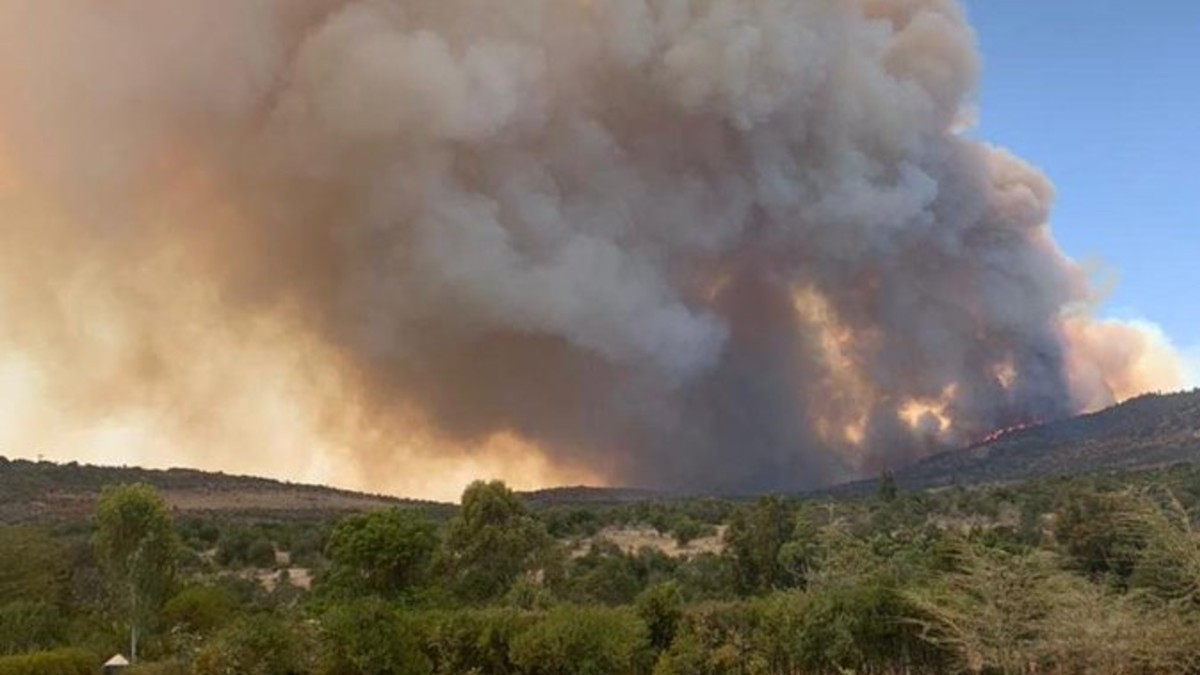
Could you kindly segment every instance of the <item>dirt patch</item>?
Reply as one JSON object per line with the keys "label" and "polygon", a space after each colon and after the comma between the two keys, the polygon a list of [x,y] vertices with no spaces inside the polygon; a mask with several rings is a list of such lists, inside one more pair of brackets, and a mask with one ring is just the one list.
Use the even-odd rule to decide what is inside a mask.
{"label": "dirt patch", "polygon": [[674,537],[668,534],[663,534],[650,527],[624,528],[606,528],[594,537],[581,540],[572,552],[577,556],[586,554],[593,542],[600,540],[610,541],[626,553],[635,553],[643,547],[655,549],[670,557],[683,558],[705,553],[720,554],[724,549],[724,534],[726,526],[719,526],[715,535],[696,539],[683,546],[679,546]]}
{"label": "dirt patch", "polygon": [[245,578],[257,582],[266,592],[272,592],[279,586],[281,579],[285,579],[289,585],[307,591],[311,590],[312,584],[312,574],[310,568],[290,567],[279,570],[267,569],[250,570],[244,574]]}

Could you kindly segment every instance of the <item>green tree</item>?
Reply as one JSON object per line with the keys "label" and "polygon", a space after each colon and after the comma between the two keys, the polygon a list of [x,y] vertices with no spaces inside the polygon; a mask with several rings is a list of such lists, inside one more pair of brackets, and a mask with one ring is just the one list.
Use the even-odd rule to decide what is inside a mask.
{"label": "green tree", "polygon": [[1078,569],[1091,577],[1109,577],[1119,585],[1124,586],[1132,574],[1142,550],[1146,545],[1147,532],[1138,516],[1145,508],[1134,495],[1124,493],[1106,494],[1087,491],[1072,494],[1058,516],[1055,527],[1055,537]]}
{"label": "green tree", "polygon": [[780,556],[781,551],[794,529],[792,512],[785,500],[778,496],[766,496],[759,499],[752,507],[740,509],[734,513],[726,533],[727,550],[734,562],[735,580],[740,591],[748,593],[758,593],[789,586],[793,582]]}
{"label": "green tree", "polygon": [[683,597],[678,584],[673,581],[649,587],[639,595],[636,601],[636,608],[640,617],[647,627],[651,646],[660,651],[667,649],[673,641],[679,624],[683,616]]}
{"label": "green tree", "polygon": [[781,547],[778,558],[783,570],[784,577],[801,587],[806,586],[810,577],[815,573],[820,557],[820,531],[813,519],[811,512],[803,511],[796,518],[796,524],[790,540]]}
{"label": "green tree", "polygon": [[321,671],[329,675],[426,675],[432,671],[431,663],[421,650],[421,645],[412,626],[400,613],[379,599],[367,599],[353,604],[333,607],[322,616],[322,635],[323,651]]}
{"label": "green tree", "polygon": [[163,617],[169,627],[181,629],[202,635],[207,635],[228,624],[238,611],[237,599],[226,589],[213,586],[189,586],[167,601],[163,609]]}
{"label": "green tree", "polygon": [[8,655],[55,648],[62,645],[65,641],[67,625],[65,619],[56,607],[46,603],[19,601],[0,606],[0,655]]}
{"label": "green tree", "polygon": [[0,528],[0,604],[19,601],[57,601],[64,595],[69,574],[67,567],[68,547],[45,534],[36,530],[25,528]]}
{"label": "green tree", "polygon": [[884,470],[880,476],[878,483],[877,495],[880,500],[888,503],[893,502],[897,499],[899,492],[895,476],[891,470]]}
{"label": "green tree", "polygon": [[95,547],[108,575],[112,594],[125,612],[129,622],[131,659],[136,660],[139,634],[153,626],[174,582],[177,545],[176,533],[168,510],[160,495],[150,486],[143,483],[105,488],[101,494],[96,513]]}
{"label": "green tree", "polygon": [[247,618],[226,628],[205,644],[196,657],[193,669],[194,675],[288,675],[313,672],[313,653],[311,638],[304,626],[293,625],[267,614]]}
{"label": "green tree", "polygon": [[468,487],[463,495],[460,511],[449,523],[443,550],[443,564],[455,591],[464,599],[473,602],[484,602],[502,595],[522,573],[536,567],[538,556],[548,550],[553,543],[541,523],[532,516],[522,501],[501,481],[486,482],[477,481]]}
{"label": "green tree", "polygon": [[247,549],[246,561],[252,566],[260,568],[267,568],[274,567],[276,563],[276,550],[274,545],[270,540],[260,536],[250,543]]}
{"label": "green tree", "polygon": [[641,663],[649,658],[646,628],[635,614],[627,609],[564,606],[550,612],[536,624],[516,637],[511,647],[513,661],[526,675],[611,675],[637,672]]}
{"label": "green tree", "polygon": [[387,598],[397,598],[427,581],[430,565],[438,544],[436,525],[423,516],[410,510],[392,509],[368,514],[351,516],[339,522],[332,532],[326,550],[331,566],[326,582],[329,590],[345,595],[372,594]]}
{"label": "green tree", "polygon": [[243,528],[233,528],[222,531],[217,542],[215,559],[218,564],[224,567],[237,567],[249,564],[250,548],[256,539],[253,532]]}

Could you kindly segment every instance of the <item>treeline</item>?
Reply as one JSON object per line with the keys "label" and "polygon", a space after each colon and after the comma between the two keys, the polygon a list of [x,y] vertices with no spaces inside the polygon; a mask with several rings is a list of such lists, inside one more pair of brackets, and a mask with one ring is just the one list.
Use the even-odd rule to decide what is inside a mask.
{"label": "treeline", "polygon": [[[1200,552],[1194,523],[1200,503],[1200,470],[1180,467],[1162,473],[1032,482],[1016,486],[901,494],[886,475],[875,497],[840,501],[764,497],[751,502],[686,500],[532,510],[502,483],[475,483],[449,520],[412,508],[364,513],[319,526],[189,519],[175,523],[153,489],[140,485],[106,489],[91,525],[50,530],[0,529],[0,656],[0,674],[65,672],[85,654],[99,660],[137,644],[139,662],[132,673],[187,674],[583,674],[1098,673],[1200,673]],[[721,533],[721,546],[669,555],[660,548],[623,549],[604,535],[623,528],[652,528],[681,541]],[[311,574],[311,590],[289,576]]]}

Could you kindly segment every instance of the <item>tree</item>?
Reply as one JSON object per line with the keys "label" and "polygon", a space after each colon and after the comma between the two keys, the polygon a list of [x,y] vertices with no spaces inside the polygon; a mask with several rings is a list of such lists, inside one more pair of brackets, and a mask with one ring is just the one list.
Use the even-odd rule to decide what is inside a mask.
{"label": "tree", "polygon": [[785,577],[800,587],[805,587],[816,569],[820,555],[819,530],[810,512],[801,512],[796,519],[796,524],[791,539],[780,548],[778,559],[784,571]]}
{"label": "tree", "polygon": [[532,517],[525,505],[502,481],[487,482],[477,481],[468,487],[463,495],[461,509],[448,525],[442,560],[455,591],[466,600],[474,602],[488,601],[505,593],[519,575],[535,566],[537,555],[550,549],[552,542],[541,523]]}
{"label": "tree", "polygon": [[331,565],[326,587],[343,595],[376,595],[386,598],[397,598],[425,582],[438,542],[436,525],[425,517],[411,510],[392,509],[368,514],[351,516],[340,521],[334,529],[327,544],[326,555]]}
{"label": "tree", "polygon": [[792,580],[780,556],[782,548],[788,541],[794,527],[792,513],[784,499],[777,496],[766,496],[759,499],[753,507],[740,509],[733,516],[726,532],[728,550],[734,561],[736,583],[741,591],[751,593],[763,592],[790,585]]}
{"label": "tree", "polygon": [[650,644],[660,652],[668,648],[674,639],[679,624],[683,617],[683,597],[678,584],[674,582],[668,582],[648,588],[639,595],[636,601],[636,607],[639,615],[648,628]]}
{"label": "tree", "polygon": [[312,672],[313,651],[310,636],[303,626],[290,624],[269,615],[260,615],[247,618],[224,629],[197,654],[193,669],[195,675],[287,675]]}
{"label": "tree", "polygon": [[59,601],[66,592],[66,583],[70,575],[66,562],[69,558],[68,547],[45,534],[35,530],[23,528],[0,528],[0,604],[19,601]]}
{"label": "tree", "polygon": [[269,568],[275,566],[276,562],[276,552],[274,544],[269,540],[263,537],[259,537],[250,543],[247,549],[246,558],[247,562],[252,566],[260,568]]}
{"label": "tree", "polygon": [[231,618],[236,615],[238,608],[236,598],[226,589],[213,586],[192,586],[183,590],[168,601],[163,608],[163,615],[171,628],[179,628],[202,635],[207,635],[228,624]]}
{"label": "tree", "polygon": [[531,675],[605,675],[637,672],[641,659],[649,657],[646,629],[636,615],[627,609],[564,606],[550,612],[536,624],[516,637],[511,646],[512,659],[522,672]]}
{"label": "tree", "polygon": [[8,655],[48,649],[60,646],[65,642],[67,625],[64,618],[55,606],[42,602],[19,601],[0,606],[0,655]]}
{"label": "tree", "polygon": [[108,576],[111,592],[128,617],[130,628],[130,645],[131,659],[136,660],[139,634],[152,626],[173,584],[177,546],[176,533],[169,513],[160,495],[150,486],[143,484],[104,488],[97,506],[95,547]]}
{"label": "tree", "polygon": [[1137,516],[1145,507],[1133,496],[1125,493],[1111,494],[1085,492],[1070,495],[1056,522],[1055,537],[1078,569],[1093,578],[1108,576],[1119,585],[1125,585],[1132,574],[1142,550],[1146,545],[1146,533]]}
{"label": "tree", "polygon": [[878,487],[878,497],[881,501],[890,503],[895,501],[898,496],[898,488],[895,477],[892,471],[888,470],[884,470],[879,478]]}
{"label": "tree", "polygon": [[411,624],[397,611],[379,599],[368,599],[348,605],[334,607],[322,617],[322,641],[324,646],[321,671],[330,675],[426,675],[432,671],[432,665],[421,649],[421,645]]}

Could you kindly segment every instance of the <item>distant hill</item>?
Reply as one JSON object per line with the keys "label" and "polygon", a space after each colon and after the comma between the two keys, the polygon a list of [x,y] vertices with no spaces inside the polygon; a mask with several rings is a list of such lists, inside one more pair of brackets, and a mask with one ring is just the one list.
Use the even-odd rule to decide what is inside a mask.
{"label": "distant hill", "polygon": [[1009,481],[1036,477],[1152,469],[1180,463],[1200,464],[1200,391],[1164,395],[1146,395],[1099,412],[1005,434],[994,440],[967,448],[940,453],[896,472],[897,484],[910,489]]}
{"label": "distant hill", "polygon": [[47,523],[83,520],[90,516],[103,486],[139,482],[156,486],[176,515],[217,514],[233,519],[256,520],[290,520],[331,518],[345,513],[399,506],[424,507],[436,512],[448,512],[452,505],[365,494],[325,487],[296,484],[261,478],[237,476],[186,469],[154,470],[130,467],[107,467],[12,460],[0,456],[0,524]]}
{"label": "distant hill", "polygon": [[617,505],[645,501],[669,499],[675,496],[671,493],[637,488],[618,488],[579,486],[559,487],[521,493],[524,500],[535,508],[576,505],[585,506],[596,506]]}

